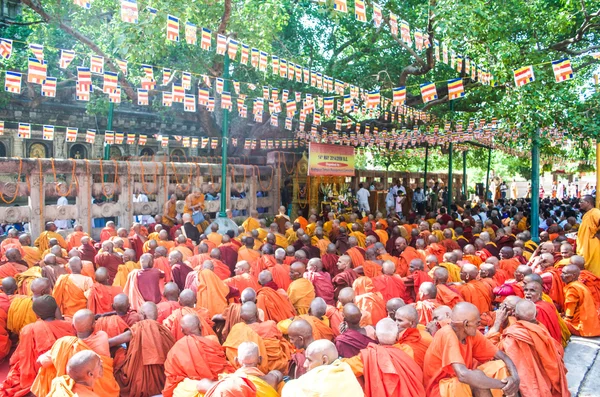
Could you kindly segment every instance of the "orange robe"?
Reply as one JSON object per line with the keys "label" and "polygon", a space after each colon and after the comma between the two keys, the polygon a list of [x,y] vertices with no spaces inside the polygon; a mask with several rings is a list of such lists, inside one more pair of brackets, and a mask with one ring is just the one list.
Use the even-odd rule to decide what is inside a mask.
{"label": "orange robe", "polygon": [[368,292],[360,295],[357,295],[355,299],[355,303],[359,308],[363,314],[367,313],[370,314],[370,321],[368,325],[372,325],[375,326],[380,319],[387,317],[386,303],[381,293],[375,292]]}
{"label": "orange robe", "polygon": [[478,268],[480,267],[480,266],[483,262],[479,256],[475,255],[463,255],[463,261],[466,261],[474,265]]}
{"label": "orange robe", "polygon": [[[333,341],[336,335],[333,331],[330,325],[329,326],[322,320],[318,318],[311,315],[305,314],[297,317],[310,323],[313,331],[313,340],[323,339],[327,339]],[[329,324],[332,323],[328,320]]]}
{"label": "orange robe", "polygon": [[583,284],[589,289],[591,293],[597,308],[600,308],[600,277],[595,276],[592,272],[585,270],[581,270],[578,282],[579,280]]}
{"label": "orange robe", "polygon": [[440,306],[439,302],[435,299],[429,299],[416,302],[415,307],[419,315],[419,323],[423,325],[427,325],[433,318],[433,310]]}
{"label": "orange robe", "polygon": [[298,315],[307,314],[311,303],[315,296],[315,290],[313,285],[310,281],[302,277],[295,280],[290,283],[287,291],[289,302],[290,300]]}
{"label": "orange robe", "polygon": [[300,228],[306,231],[306,229],[308,225],[308,220],[302,216],[300,216],[294,220],[294,223],[298,223],[300,224]]}
{"label": "orange robe", "polygon": [[517,258],[509,258],[511,259],[500,260],[498,263],[498,267],[504,270],[507,274],[511,275],[515,275],[514,274],[518,266],[522,265],[521,264]]}
{"label": "orange robe", "polygon": [[102,397],[97,394],[89,387],[83,384],[74,383],[76,382],[67,375],[63,375],[52,380],[51,389],[47,397],[71,397],[75,396],[80,397]]}
{"label": "orange robe", "polygon": [[200,321],[202,337],[211,335],[216,337],[214,330],[212,328],[213,322],[207,315],[207,313],[201,308],[194,309],[189,307],[181,307],[174,310],[162,323],[172,334],[176,342],[185,336],[181,328],[181,319],[188,314],[197,316]]}
{"label": "orange robe", "polygon": [[464,300],[471,303],[476,306],[481,314],[491,311],[492,299],[492,292],[487,284],[479,280],[471,280],[467,283],[459,286],[459,292]]}
{"label": "orange robe", "polygon": [[90,289],[88,297],[87,308],[96,314],[106,313],[112,311],[112,304],[115,296],[123,292],[121,287],[105,285],[96,282]]}
{"label": "orange robe", "polygon": [[287,290],[291,282],[289,274],[289,269],[287,269],[283,266],[277,263],[276,259],[271,255],[264,255],[257,260],[255,264],[251,270],[251,274],[258,275],[261,271],[265,270],[269,270],[272,274],[273,280],[277,285],[280,288]]}
{"label": "orange robe", "polygon": [[23,252],[22,247],[18,238],[13,238],[7,237],[7,238],[3,240],[0,244],[0,256],[4,257],[4,255],[8,249],[13,248],[18,249],[21,253],[23,256]]}
{"label": "orange robe", "polygon": [[41,254],[38,248],[36,247],[22,246],[22,250],[24,251],[23,261],[24,259],[27,263],[29,267],[30,267],[34,266],[41,261]]}
{"label": "orange robe", "polygon": [[521,397],[557,397],[570,395],[566,377],[566,371],[563,359],[564,352],[560,343],[553,339],[543,326],[523,321],[518,321],[503,332],[500,347],[514,362],[521,380],[519,390]]}
{"label": "orange robe", "polygon": [[401,298],[406,301],[408,297],[406,289],[404,282],[400,276],[396,274],[392,275],[382,275],[372,278],[374,289],[374,291],[381,293],[383,297],[386,302],[393,298]]}
{"label": "orange robe", "polygon": [[72,280],[69,274],[60,275],[54,287],[52,294],[54,297],[62,314],[67,317],[71,317],[79,310],[87,308],[87,299],[83,290],[76,285]]}
{"label": "orange robe", "polygon": [[[68,235],[68,236],[66,240],[67,246],[67,250],[69,251],[80,246],[81,246],[81,238],[85,237],[89,237],[90,236],[86,233],[80,231],[76,231]],[[123,239],[124,241],[127,239]]]}
{"label": "orange robe", "polygon": [[400,275],[401,277],[405,277],[408,273],[409,266],[410,262],[414,259],[422,259],[425,263],[425,259],[414,247],[407,246],[401,254],[398,259],[399,259],[397,263],[396,269],[396,273]]}
{"label": "orange robe", "polygon": [[187,246],[185,244],[181,244],[173,248],[182,254],[183,260],[183,261],[187,261],[194,255],[192,250]]}
{"label": "orange robe", "polygon": [[142,269],[138,262],[129,261],[123,264],[118,265],[118,269],[112,284],[113,286],[123,288],[127,281],[128,276],[132,271],[138,269]]}
{"label": "orange robe", "polygon": [[389,236],[387,232],[385,230],[377,229],[373,231],[378,235],[380,241],[384,246],[386,245],[388,240],[389,240]]}
{"label": "orange robe", "polygon": [[365,261],[364,256],[364,250],[360,249],[357,247],[352,247],[346,251],[345,255],[347,255],[351,257],[352,264],[354,268],[359,266],[363,266]]}
{"label": "orange robe", "polygon": [[204,253],[202,254],[197,254],[191,257],[189,260],[190,267],[195,268],[199,267],[201,268],[204,262],[208,260],[212,260],[212,259],[208,253]]}
{"label": "orange robe", "polygon": [[26,325],[36,322],[37,317],[32,308],[33,300],[32,296],[23,296],[22,295],[12,298],[10,307],[7,316],[7,329],[14,334],[19,334]]}
{"label": "orange robe", "polygon": [[195,283],[197,288],[197,305],[207,309],[211,318],[216,314],[221,314],[227,305],[227,297],[229,293],[229,287],[212,271],[208,269],[204,269],[197,272],[197,279]]}
{"label": "orange robe", "polygon": [[195,335],[188,335],[176,342],[168,354],[164,366],[166,378],[166,382],[162,393],[164,397],[173,397],[177,385],[185,379],[201,380],[205,378],[213,380],[217,380],[220,373],[232,373],[234,370],[227,360],[223,349],[219,343],[212,339]]}
{"label": "orange robe", "polygon": [[[248,249],[248,248],[244,246],[239,249],[238,254],[238,262],[244,260],[248,262],[252,268],[256,263],[261,256],[260,252],[257,251],[252,249]],[[258,274],[252,274],[256,277],[258,277]]]}
{"label": "orange robe", "polygon": [[576,335],[585,337],[600,336],[600,322],[594,301],[591,293],[588,288],[578,281],[573,281],[564,287],[564,306],[565,320],[571,332]]}
{"label": "orange robe", "polygon": [[269,287],[262,287],[257,292],[257,305],[265,314],[265,320],[273,320],[277,322],[294,317],[296,314],[295,308],[286,297],[273,289]]}
{"label": "orange robe", "polygon": [[425,250],[426,254],[429,255],[434,255],[438,258],[438,263],[442,263],[443,261],[443,254],[447,252],[444,246],[438,243],[431,243]]}
{"label": "orange robe", "polygon": [[214,272],[221,280],[225,280],[231,276],[231,271],[227,265],[223,262],[217,259],[212,258],[209,260],[211,260],[214,266]]}
{"label": "orange robe", "polygon": [[10,262],[8,262],[0,266],[0,280],[6,277],[13,277],[20,273],[24,272],[27,268],[27,267],[18,263]]}
{"label": "orange robe", "polygon": [[544,286],[546,286],[547,281],[551,276],[551,285],[549,290],[545,291],[550,297],[560,310],[564,307],[565,296],[564,289],[565,285],[561,277],[561,271],[553,267],[549,267],[544,270],[542,274],[540,274],[544,282]]}
{"label": "orange robe", "polygon": [[120,386],[123,395],[136,396],[151,396],[161,394],[166,381],[164,366],[168,353],[176,342],[169,330],[155,320],[148,319],[140,321],[131,327],[132,336],[124,359],[115,366],[115,376]]}
{"label": "orange robe", "polygon": [[233,287],[237,289],[241,292],[247,288],[251,288],[256,291],[261,287],[258,283],[257,278],[253,276],[248,273],[242,273],[242,274],[234,276],[230,278],[223,280],[226,285]]}
{"label": "orange robe", "polygon": [[413,351],[413,358],[420,368],[423,369],[425,357],[428,349],[432,341],[432,337],[428,332],[419,330],[416,328],[409,328],[399,333],[398,344],[409,346]]}
{"label": "orange robe", "polygon": [[448,306],[452,308],[459,302],[463,301],[461,296],[446,285],[442,284],[437,284],[437,294],[436,298],[440,305],[444,305]]}
{"label": "orange robe", "polygon": [[116,237],[117,233],[115,229],[109,227],[105,227],[101,230],[100,237],[100,243],[102,243],[105,241],[110,240],[111,237]]}
{"label": "orange robe", "polygon": [[130,326],[128,324],[125,320],[118,315],[110,315],[101,317],[96,320],[94,329],[97,333],[97,331],[102,331],[106,332],[109,338],[117,336],[128,330]]}
{"label": "orange robe", "polygon": [[164,301],[157,304],[158,314],[157,321],[162,324],[165,319],[171,315],[174,310],[180,308],[181,306],[178,301]]}
{"label": "orange robe", "polygon": [[371,278],[379,276],[382,274],[382,265],[372,261],[367,261],[366,259],[363,265],[363,271],[365,276],[367,277],[371,277]]}
{"label": "orange robe", "polygon": [[60,320],[48,321],[37,320],[33,323],[26,326],[19,335],[19,344],[10,359],[10,369],[6,378],[0,386],[0,395],[7,396],[23,397],[29,394],[32,385],[41,365],[36,361],[39,356],[51,349],[55,341],[60,338],[69,335],[74,335],[75,332],[70,322]]}

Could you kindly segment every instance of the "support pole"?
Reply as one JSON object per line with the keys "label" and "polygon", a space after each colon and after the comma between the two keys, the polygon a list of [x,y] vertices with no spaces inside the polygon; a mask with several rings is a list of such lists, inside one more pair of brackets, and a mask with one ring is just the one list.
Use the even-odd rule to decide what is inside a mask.
{"label": "support pole", "polygon": [[467,198],[467,175],[466,173],[467,151],[465,150],[462,157],[463,163],[463,169],[462,188],[462,192],[466,200]]}
{"label": "support pole", "polygon": [[427,184],[428,170],[429,145],[427,143],[426,145],[425,158],[424,173],[423,192],[423,194],[427,194],[425,192],[427,188]]}
{"label": "support pole", "polygon": [[448,210],[449,210],[452,203],[453,185],[453,144],[451,141],[449,144],[448,162],[449,160],[448,171],[448,182],[447,197],[446,206]]}
{"label": "support pole", "polygon": [[[596,145],[596,188],[597,190],[600,185],[600,138],[598,138]],[[596,196],[596,208],[600,208],[600,193],[599,195],[597,191]]]}
{"label": "support pole", "polygon": [[[114,105],[114,103],[110,102],[109,105],[107,120],[107,129],[108,131],[112,131]],[[110,145],[105,143],[104,146],[103,160],[109,160],[110,158]]]}
{"label": "support pole", "polygon": [[[484,195],[484,202],[487,198],[487,193],[489,189],[489,184],[491,161],[492,152],[492,148],[490,147],[488,150],[488,159],[487,168],[486,181]],[[492,197],[493,199],[493,195],[492,193]]]}
{"label": "support pole", "polygon": [[531,232],[531,239],[535,242],[539,242],[539,199],[540,177],[539,162],[540,158],[539,137],[539,130],[537,129],[533,132],[532,147],[532,165],[531,176],[532,180],[531,187],[532,185],[531,196],[531,212],[530,216]]}
{"label": "support pole", "polygon": [[[222,139],[222,153],[221,182],[220,213],[217,215],[222,218],[227,218],[226,212],[227,196],[226,198],[227,165],[228,133],[229,111],[228,109],[223,109]],[[229,64],[230,62],[228,54],[224,58],[223,76],[224,84],[224,91],[229,92]]]}

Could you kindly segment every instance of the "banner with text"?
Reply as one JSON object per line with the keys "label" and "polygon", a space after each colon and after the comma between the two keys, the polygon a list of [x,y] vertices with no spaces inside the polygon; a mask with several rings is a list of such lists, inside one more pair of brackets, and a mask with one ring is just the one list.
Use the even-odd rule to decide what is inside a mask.
{"label": "banner with text", "polygon": [[310,142],[309,147],[309,159],[308,176],[355,176],[355,153],[353,147],[336,145],[324,144]]}

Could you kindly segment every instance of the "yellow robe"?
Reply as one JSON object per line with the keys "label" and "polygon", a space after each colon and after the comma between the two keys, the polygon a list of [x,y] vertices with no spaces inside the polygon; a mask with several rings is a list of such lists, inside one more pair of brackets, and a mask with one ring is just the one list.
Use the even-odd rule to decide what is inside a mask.
{"label": "yellow robe", "polygon": [[364,396],[364,392],[350,366],[340,360],[336,360],[331,364],[317,367],[303,375],[298,379],[287,382],[283,389],[283,394],[289,397],[320,396],[331,396],[360,397]]}
{"label": "yellow robe", "polygon": [[328,221],[323,224],[323,230],[325,235],[329,235],[333,228],[333,221]]}
{"label": "yellow robe", "polygon": [[315,296],[315,292],[313,284],[308,280],[304,278],[300,278],[291,282],[288,288],[287,293],[290,301],[296,310],[298,315],[307,314],[311,303]]}
{"label": "yellow robe", "polygon": [[362,248],[366,248],[366,236],[364,233],[357,231],[356,232],[352,232],[348,235],[356,238],[358,242],[358,246]]}
{"label": "yellow robe", "polygon": [[50,248],[49,244],[49,240],[53,238],[57,239],[58,243],[62,248],[67,249],[67,244],[63,237],[58,233],[50,231],[43,231],[35,241],[34,244],[40,251],[40,252],[44,252]]}
{"label": "yellow robe", "polygon": [[585,268],[597,276],[600,276],[600,240],[594,236],[600,231],[600,209],[593,208],[584,214],[581,224],[578,231],[577,242],[577,254],[583,256],[585,259]]}
{"label": "yellow robe", "polygon": [[130,272],[136,269],[142,269],[138,262],[129,261],[124,264],[118,266],[117,273],[113,281],[113,286],[120,286],[122,289],[125,285]]}
{"label": "yellow robe", "polygon": [[242,224],[242,226],[246,232],[249,232],[256,229],[260,228],[260,224],[258,220],[254,218],[250,217],[249,218],[245,220]]}

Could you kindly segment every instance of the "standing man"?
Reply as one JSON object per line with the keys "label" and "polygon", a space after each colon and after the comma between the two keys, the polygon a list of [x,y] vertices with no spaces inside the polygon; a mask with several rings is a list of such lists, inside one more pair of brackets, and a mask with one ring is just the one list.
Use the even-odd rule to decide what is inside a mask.
{"label": "standing man", "polygon": [[580,200],[580,210],[584,213],[581,224],[578,230],[577,241],[577,254],[585,258],[585,268],[597,276],[600,276],[600,209],[595,208],[595,201],[594,197],[587,195]]}
{"label": "standing man", "polygon": [[370,196],[370,194],[369,190],[365,189],[363,184],[361,182],[359,185],[359,189],[357,192],[357,197],[359,209],[361,211],[370,211],[370,208],[368,200]]}

